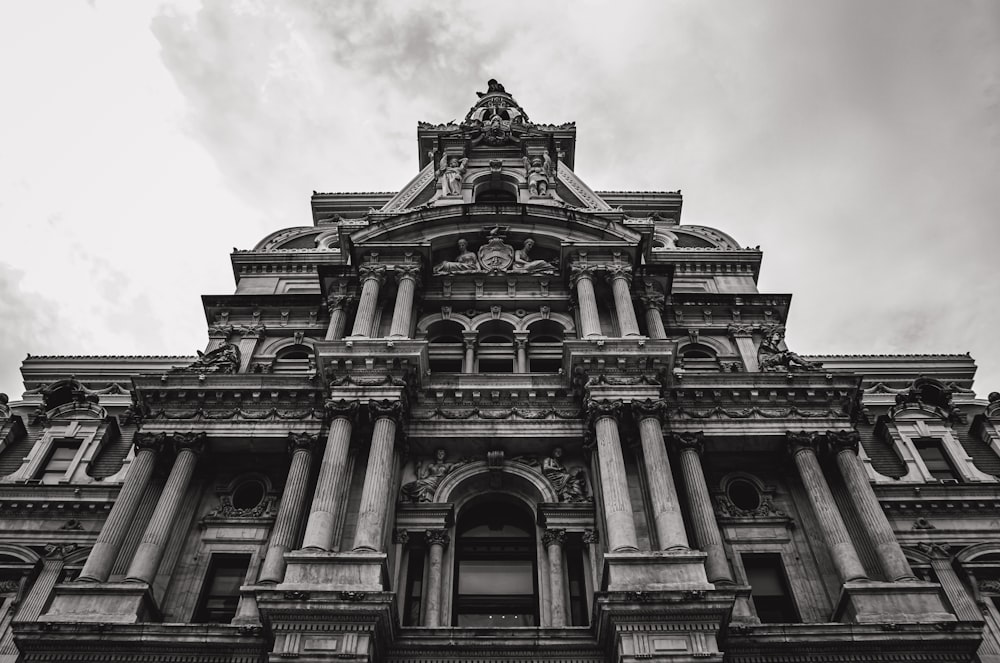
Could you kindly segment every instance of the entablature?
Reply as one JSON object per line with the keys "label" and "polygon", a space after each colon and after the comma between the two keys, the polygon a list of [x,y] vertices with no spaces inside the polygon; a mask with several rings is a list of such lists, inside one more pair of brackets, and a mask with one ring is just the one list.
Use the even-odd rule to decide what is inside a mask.
{"label": "entablature", "polygon": [[949,386],[954,386],[964,390],[971,390],[977,365],[969,354],[858,354],[856,355],[811,355],[807,357],[810,361],[822,363],[825,371],[846,371],[854,373],[862,377],[862,384],[866,390],[875,387],[880,383],[885,387],[892,389],[907,389],[917,376],[935,379]]}
{"label": "entablature", "polygon": [[333,264],[342,264],[346,262],[346,254],[342,254],[339,246],[327,249],[283,249],[263,251],[239,250],[231,254],[231,261],[235,280],[238,284],[240,279],[246,276],[275,275],[315,275],[321,266]]}
{"label": "entablature", "polygon": [[668,329],[668,333],[684,333],[689,327],[727,329],[733,325],[748,327],[750,331],[760,332],[763,325],[783,324],[787,318],[792,298],[792,294],[742,294],[720,293],[673,293],[665,300],[670,313],[664,315],[664,322]]}
{"label": "entablature", "polygon": [[761,251],[754,249],[683,248],[664,248],[652,247],[646,262],[651,266],[671,266],[677,275],[696,276],[750,276],[756,284],[759,277],[762,255]]}

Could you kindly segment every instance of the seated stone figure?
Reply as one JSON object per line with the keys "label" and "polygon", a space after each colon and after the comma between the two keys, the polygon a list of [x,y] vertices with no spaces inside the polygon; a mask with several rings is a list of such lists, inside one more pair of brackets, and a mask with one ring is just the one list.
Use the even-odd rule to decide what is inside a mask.
{"label": "seated stone figure", "polygon": [[468,242],[463,238],[458,240],[457,244],[458,248],[458,254],[454,261],[444,261],[435,266],[433,272],[435,274],[468,273],[481,271],[481,269],[476,254],[468,250]]}
{"label": "seated stone figure", "polygon": [[543,274],[554,275],[556,272],[556,266],[546,260],[535,260],[530,257],[530,252],[535,244],[533,239],[529,238],[524,241],[522,249],[515,251],[511,273]]}
{"label": "seated stone figure", "polygon": [[197,352],[198,358],[188,366],[175,368],[172,372],[219,373],[238,373],[241,361],[240,349],[232,343],[226,343],[218,348],[207,353]]}

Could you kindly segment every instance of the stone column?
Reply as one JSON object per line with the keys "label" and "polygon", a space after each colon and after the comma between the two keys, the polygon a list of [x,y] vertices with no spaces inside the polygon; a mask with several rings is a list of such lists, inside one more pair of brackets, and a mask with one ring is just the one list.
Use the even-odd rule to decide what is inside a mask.
{"label": "stone column", "polygon": [[409,338],[412,315],[414,308],[414,297],[419,280],[420,272],[420,264],[406,264],[395,267],[396,278],[398,285],[390,333],[390,338]]}
{"label": "stone column", "polygon": [[384,279],[386,269],[384,265],[373,264],[369,263],[358,268],[363,285],[359,300],[358,307],[351,335],[355,337],[370,337],[377,307],[381,285]]}
{"label": "stone column", "polygon": [[390,495],[390,482],[393,476],[393,452],[397,430],[397,424],[402,412],[402,401],[372,401],[368,405],[374,420],[373,430],[367,468],[361,496],[354,550],[381,552]]}
{"label": "stone column", "polygon": [[789,448],[819,523],[823,539],[836,567],[842,582],[848,582],[867,578],[866,574],[826,481],[816,453],[817,433],[796,433],[788,432]]}
{"label": "stone column", "polygon": [[638,425],[645,468],[646,481],[648,486],[658,544],[660,550],[677,549],[688,549],[689,545],[669,459],[662,434],[661,419],[665,406],[664,401],[648,399],[646,401],[633,403],[633,411]]}
{"label": "stone column", "polygon": [[551,627],[562,627],[566,625],[566,615],[562,558],[563,545],[566,537],[565,529],[546,529],[543,534],[543,544],[548,553],[549,571],[549,581],[551,608]]}
{"label": "stone column", "polygon": [[608,275],[611,285],[617,314],[620,336],[625,337],[640,335],[638,325],[632,300],[630,287],[632,275],[632,267],[626,264],[616,263],[608,266]]}
{"label": "stone column", "polygon": [[571,266],[571,285],[575,289],[577,302],[580,312],[580,333],[583,338],[602,336],[599,316],[593,282],[593,274],[594,266],[575,264]]}
{"label": "stone column", "polygon": [[516,360],[517,364],[516,369],[517,373],[528,373],[527,351],[528,331],[514,331],[515,340],[514,340],[516,351]]}
{"label": "stone column", "polygon": [[617,418],[620,414],[622,402],[605,400],[600,402],[591,400],[587,404],[591,420],[595,431],[604,515],[607,526],[609,548],[611,552],[632,551],[638,550],[636,532],[628,490],[625,470],[619,435]]}
{"label": "stone column", "polygon": [[304,433],[289,433],[289,450],[292,456],[279,508],[274,524],[264,561],[258,576],[260,583],[279,583],[283,578],[285,568],[284,555],[294,544],[304,506],[312,459],[312,455],[318,436],[314,434]]}
{"label": "stone column", "polygon": [[843,476],[851,499],[860,517],[862,524],[875,547],[876,553],[887,579],[891,581],[917,580],[907,560],[872,488],[864,468],[857,455],[859,446],[859,434],[854,431],[832,431],[827,433],[828,440],[834,445],[837,464]]}
{"label": "stone column", "polygon": [[443,553],[450,540],[447,530],[438,529],[436,530],[427,530],[425,534],[429,548],[428,561],[427,597],[425,603],[425,614],[424,625],[428,627],[440,627],[442,573]]}
{"label": "stone column", "polygon": [[647,291],[646,293],[638,296],[644,307],[648,331],[650,338],[657,339],[667,339],[662,317],[665,301],[665,296],[654,291]]}
{"label": "stone column", "polygon": [[155,577],[167,545],[171,538],[171,532],[176,516],[185,497],[199,455],[203,449],[206,435],[202,433],[174,433],[173,440],[177,453],[171,471],[131,563],[126,574],[126,581],[152,583]]}
{"label": "stone column", "polygon": [[231,325],[217,323],[210,326],[208,330],[209,341],[205,351],[206,355],[207,354],[219,348],[228,341],[229,337],[233,332],[235,328]]}
{"label": "stone column", "polygon": [[326,411],[331,420],[328,436],[303,539],[303,549],[330,550],[332,546],[335,526],[338,514],[343,505],[337,501],[342,491],[354,419],[358,409],[358,401],[330,401],[326,403]]}
{"label": "stone column", "polygon": [[239,371],[243,373],[247,372],[250,363],[259,340],[264,337],[265,325],[256,322],[251,324],[238,326],[236,329],[240,334],[239,348],[240,354],[240,367]]}
{"label": "stone column", "polygon": [[947,545],[921,543],[916,546],[920,551],[928,556],[936,578],[955,613],[956,617],[961,621],[977,621],[982,619],[982,613],[965,585],[959,578],[952,563],[951,556]]}
{"label": "stone column", "polygon": [[733,324],[728,327],[729,334],[733,339],[740,355],[744,367],[747,372],[759,372],[759,367],[757,354],[757,350],[752,337],[752,326],[748,324]]}
{"label": "stone column", "polygon": [[475,352],[476,342],[478,335],[478,331],[470,331],[466,330],[462,332],[463,336],[464,354],[463,373],[475,373]]}
{"label": "stone column", "polygon": [[352,303],[354,298],[352,296],[340,294],[330,294],[327,299],[327,304],[330,317],[328,329],[324,340],[337,340],[343,338],[346,321],[346,309]]}
{"label": "stone column", "polygon": [[157,455],[162,449],[166,436],[162,433],[156,435],[140,432],[135,435],[135,455],[130,465],[120,491],[89,555],[78,580],[93,582],[106,582],[147,487],[155,465]]}
{"label": "stone column", "polygon": [[712,583],[733,584],[733,580],[712,502],[707,486],[700,458],[703,448],[702,433],[682,433],[672,436],[679,451],[680,464],[686,490],[694,536],[698,548],[708,555],[705,563],[708,580]]}
{"label": "stone column", "polygon": [[65,558],[78,548],[76,544],[47,544],[41,570],[19,606],[14,617],[17,621],[36,621],[49,601],[52,591],[59,580],[65,564]]}

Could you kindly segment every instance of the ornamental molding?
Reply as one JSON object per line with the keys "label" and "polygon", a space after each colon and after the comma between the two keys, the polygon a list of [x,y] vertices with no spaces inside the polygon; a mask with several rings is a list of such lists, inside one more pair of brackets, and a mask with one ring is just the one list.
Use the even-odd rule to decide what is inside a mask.
{"label": "ornamental molding", "polygon": [[543,420],[547,419],[570,420],[580,420],[584,413],[578,409],[536,408],[524,408],[515,406],[506,408],[481,408],[477,407],[463,408],[435,408],[431,410],[416,410],[410,417],[415,420],[431,420],[435,419],[454,420],[480,419],[485,420],[504,420],[513,418],[529,420]]}

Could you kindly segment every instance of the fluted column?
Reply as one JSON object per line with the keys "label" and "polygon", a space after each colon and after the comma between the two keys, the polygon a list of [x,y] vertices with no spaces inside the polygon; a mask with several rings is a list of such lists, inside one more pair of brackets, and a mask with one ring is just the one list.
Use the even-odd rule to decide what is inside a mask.
{"label": "fluted column", "polygon": [[613,552],[637,550],[637,538],[628,490],[627,480],[621,447],[617,419],[623,406],[621,401],[592,401],[588,401],[588,408],[595,432],[605,520],[607,524],[609,549]]}
{"label": "fluted column", "polygon": [[425,627],[440,627],[442,573],[443,553],[450,540],[448,532],[442,528],[436,530],[427,530],[425,534],[429,549],[428,560],[428,566],[427,595],[425,603]]}
{"label": "fluted column", "polygon": [[528,373],[527,350],[528,332],[524,331],[517,331],[513,333],[515,337],[514,341],[516,350],[516,360],[517,364],[516,369],[517,373]]}
{"label": "fluted column", "polygon": [[283,577],[285,568],[284,554],[292,548],[304,507],[313,451],[318,435],[305,433],[289,433],[289,450],[292,456],[279,508],[272,531],[266,554],[259,575],[259,583],[280,583]]}
{"label": "fluted column", "polygon": [[823,473],[816,454],[817,435],[813,433],[790,433],[788,439],[790,450],[811,504],[819,522],[822,536],[843,583],[863,579],[867,577]]}
{"label": "fluted column", "polygon": [[885,515],[858,456],[859,436],[855,431],[836,432],[830,431],[827,435],[828,440],[834,445],[837,463],[845,482],[852,501],[860,517],[862,524],[874,546],[880,563],[888,581],[917,580],[894,533],[891,525]]}
{"label": "fluted column", "polygon": [[152,584],[166,548],[177,513],[186,494],[196,465],[198,456],[203,449],[206,435],[202,433],[174,433],[173,440],[177,453],[171,471],[131,563],[126,574],[126,580]]}
{"label": "fluted column", "polygon": [[361,265],[358,270],[362,281],[362,288],[352,331],[352,337],[371,337],[373,324],[378,302],[381,285],[384,279],[386,269],[385,265],[371,264]]}
{"label": "fluted column", "polygon": [[626,264],[617,263],[607,266],[610,282],[616,307],[620,336],[624,337],[640,335],[638,325],[632,300],[630,287],[632,275],[632,267]]}
{"label": "fluted column", "polygon": [[332,546],[335,526],[339,511],[344,507],[338,501],[343,485],[354,420],[359,405],[357,401],[330,401],[326,402],[326,412],[331,418],[330,427],[303,539],[303,549],[330,550]]}
{"label": "fluted column", "polygon": [[478,331],[471,331],[467,330],[462,332],[464,349],[463,373],[475,373],[475,352],[476,342],[478,335]]}
{"label": "fluted column", "polygon": [[15,620],[23,622],[36,621],[41,614],[50,598],[52,591],[59,580],[65,565],[65,558],[77,548],[76,544],[46,544],[44,557],[41,569],[20,605],[11,609],[16,611]]}
{"label": "fluted column", "polygon": [[264,338],[265,326],[257,321],[250,324],[237,326],[236,329],[240,334],[240,340],[238,345],[240,356],[240,365],[239,372],[243,373],[247,372],[257,346],[260,340]]}
{"label": "fluted column", "polygon": [[648,291],[638,297],[644,307],[647,327],[650,338],[657,339],[666,339],[667,335],[665,329],[662,318],[662,312],[664,308],[665,296],[659,293],[652,291]]}
{"label": "fluted column", "polygon": [[744,368],[748,372],[759,372],[758,351],[752,336],[753,328],[751,324],[733,324],[728,326],[728,331],[734,342],[740,355]]}
{"label": "fluted column", "polygon": [[419,280],[420,272],[420,264],[407,264],[396,266],[395,271],[398,285],[390,331],[390,338],[409,338],[412,315],[414,307],[414,297]]}
{"label": "fluted column", "polygon": [[633,410],[638,425],[645,469],[646,482],[648,486],[658,544],[661,550],[682,548],[687,549],[689,545],[669,459],[664,442],[661,425],[661,420],[665,406],[664,401],[648,399],[646,402],[633,402]]}
{"label": "fluted column", "polygon": [[572,271],[571,284],[575,290],[577,303],[580,313],[580,335],[584,338],[602,335],[593,281],[594,266],[575,264],[570,267]]}
{"label": "fluted column", "polygon": [[547,552],[549,567],[549,580],[551,611],[551,627],[562,627],[566,625],[566,618],[564,576],[562,561],[562,554],[566,533],[564,529],[546,529],[543,534],[543,544]]}
{"label": "fluted column", "polygon": [[689,506],[694,538],[698,548],[707,554],[705,565],[709,582],[714,583],[733,584],[733,578],[705,478],[700,458],[703,448],[702,433],[682,433],[672,436],[677,447]]}
{"label": "fluted column", "polygon": [[374,420],[371,444],[365,478],[362,490],[354,549],[381,552],[390,491],[390,484],[393,474],[393,452],[397,430],[397,423],[402,412],[402,402],[389,400],[373,401],[369,402],[369,408]]}
{"label": "fluted column", "polygon": [[121,489],[89,555],[79,578],[80,581],[101,582],[107,581],[128,530],[134,518],[155,466],[157,454],[162,450],[166,435],[162,433],[154,435],[140,432],[135,435],[135,455],[130,465]]}
{"label": "fluted column", "polygon": [[341,294],[331,294],[327,299],[327,304],[330,317],[328,329],[324,340],[335,340],[343,338],[346,321],[346,309],[352,303],[354,298],[352,296]]}

